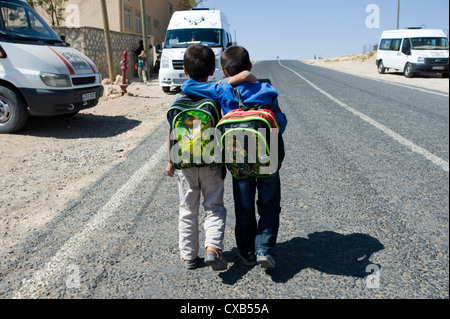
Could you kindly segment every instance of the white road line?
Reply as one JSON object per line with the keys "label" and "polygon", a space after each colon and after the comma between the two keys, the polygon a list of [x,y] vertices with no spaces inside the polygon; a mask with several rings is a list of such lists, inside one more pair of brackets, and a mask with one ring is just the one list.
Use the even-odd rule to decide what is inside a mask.
{"label": "white road line", "polygon": [[287,69],[295,74],[312,87],[319,92],[348,111],[361,118],[361,119],[377,128],[395,140],[411,149],[412,151],[417,153],[423,156],[449,173],[449,163],[443,159],[439,157],[434,155],[405,138],[383,125],[372,119],[366,115],[349,106],[345,103],[336,98],[325,91],[304,77],[294,70],[290,68],[285,66],[278,61],[281,66]]}
{"label": "white road line", "polygon": [[420,88],[409,85],[401,84],[402,83],[390,82],[385,80],[368,77],[365,77],[359,76],[363,78],[372,80],[391,85],[395,85],[398,86],[415,90],[437,95],[449,98],[449,94],[443,93],[438,92]]}
{"label": "white road line", "polygon": [[[379,79],[367,76],[357,75],[353,74],[351,75],[366,79],[372,80],[391,85],[394,85],[419,91],[425,92],[431,94],[433,94],[449,98],[449,93],[433,91],[417,87],[417,86],[410,85],[394,82],[389,81],[381,79]],[[333,70],[335,71],[347,74],[346,72],[337,70]],[[300,60],[299,60],[298,61],[300,62],[306,64]],[[326,67],[321,67],[324,68]]]}
{"label": "white road line", "polygon": [[36,271],[30,279],[23,280],[20,288],[14,298],[36,298],[42,293],[44,293],[49,283],[62,278],[66,273],[66,267],[70,266],[71,261],[82,253],[84,248],[96,233],[107,225],[109,219],[116,213],[119,208],[127,199],[131,195],[136,191],[139,185],[149,176],[150,172],[166,153],[166,148],[164,143],[141,168],[134,173],[131,177],[110,199],[94,217],[89,222],[83,230],[69,239],[42,269]]}

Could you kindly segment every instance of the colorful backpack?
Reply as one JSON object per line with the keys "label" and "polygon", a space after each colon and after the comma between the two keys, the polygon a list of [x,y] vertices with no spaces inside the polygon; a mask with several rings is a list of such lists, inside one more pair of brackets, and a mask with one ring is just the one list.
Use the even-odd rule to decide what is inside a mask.
{"label": "colorful backpack", "polygon": [[[194,97],[181,93],[181,96],[169,109],[166,116],[171,128],[170,147],[170,156],[174,168],[179,170],[189,168],[216,164],[216,162],[221,163],[221,152],[216,140],[213,135],[205,136],[204,132],[208,129],[214,130],[221,117],[221,110],[213,100],[199,97]],[[205,157],[204,150],[207,146],[210,151]],[[214,145],[209,143],[215,143]]]}
{"label": "colorful backpack", "polygon": [[237,178],[260,177],[270,176],[279,170],[285,155],[284,146],[282,135],[279,131],[279,125],[274,113],[281,113],[281,109],[276,105],[268,105],[256,106],[252,108],[245,106],[240,96],[239,91],[235,88],[235,94],[239,102],[239,109],[233,110],[224,115],[217,126],[222,135],[221,140],[221,145],[224,151],[224,159],[226,167],[233,177]]}

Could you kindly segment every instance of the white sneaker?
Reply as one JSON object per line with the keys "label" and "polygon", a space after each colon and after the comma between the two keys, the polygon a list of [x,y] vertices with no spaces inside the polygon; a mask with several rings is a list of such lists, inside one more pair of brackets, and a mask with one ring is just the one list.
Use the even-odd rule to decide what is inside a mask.
{"label": "white sneaker", "polygon": [[261,268],[270,269],[275,268],[276,265],[275,262],[271,256],[272,255],[257,255],[257,262],[260,266]]}

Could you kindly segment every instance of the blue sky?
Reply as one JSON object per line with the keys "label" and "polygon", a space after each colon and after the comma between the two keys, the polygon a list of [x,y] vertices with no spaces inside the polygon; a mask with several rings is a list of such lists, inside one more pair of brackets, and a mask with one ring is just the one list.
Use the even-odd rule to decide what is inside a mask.
{"label": "blue sky", "polygon": [[[364,46],[378,43],[382,30],[396,29],[397,19],[397,0],[286,0],[203,0],[199,7],[221,10],[227,15],[234,38],[235,31],[237,43],[249,49],[252,60],[273,60],[278,56],[282,59],[312,59],[315,54],[324,58],[351,54],[363,52]],[[449,30],[449,0],[400,0],[400,15],[399,28],[424,25],[429,29],[435,28]],[[372,4],[379,8],[379,28],[368,28],[365,21],[374,11],[366,12],[366,7]]]}

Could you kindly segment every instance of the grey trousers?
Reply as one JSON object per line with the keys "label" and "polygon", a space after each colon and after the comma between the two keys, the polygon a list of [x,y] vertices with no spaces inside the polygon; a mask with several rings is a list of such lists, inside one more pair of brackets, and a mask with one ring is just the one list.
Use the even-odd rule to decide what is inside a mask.
{"label": "grey trousers", "polygon": [[180,199],[179,214],[179,246],[181,258],[188,260],[193,260],[197,258],[199,249],[199,212],[201,195],[203,195],[203,206],[205,213],[204,225],[205,235],[205,247],[210,246],[214,246],[223,251],[223,242],[226,219],[226,209],[223,202],[224,188],[224,181],[221,176],[222,172],[219,166],[204,167],[192,168],[177,171],[178,183]]}

